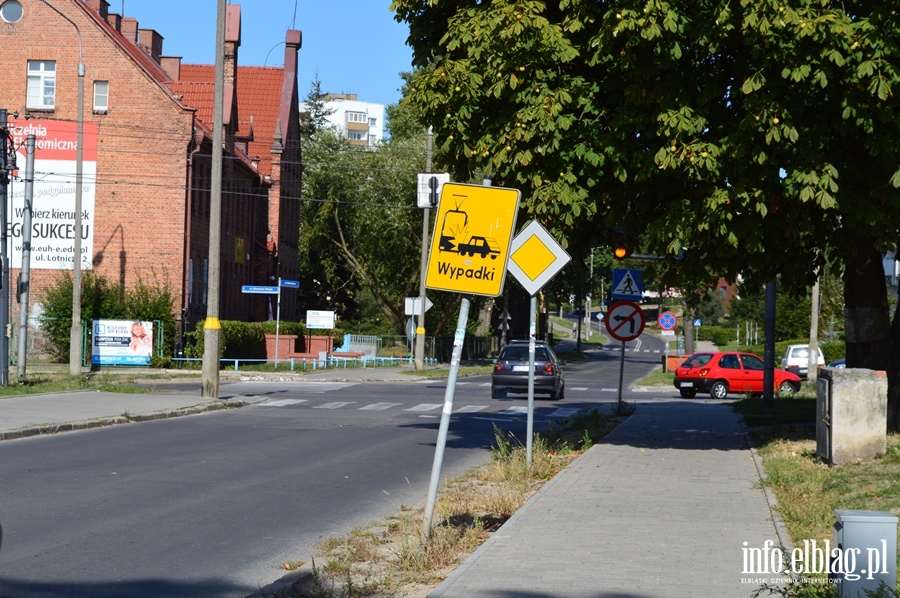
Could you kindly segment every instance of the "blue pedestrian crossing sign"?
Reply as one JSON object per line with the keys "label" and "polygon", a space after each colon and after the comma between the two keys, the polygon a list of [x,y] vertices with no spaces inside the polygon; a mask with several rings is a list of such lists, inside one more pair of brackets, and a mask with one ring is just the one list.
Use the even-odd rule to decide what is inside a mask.
{"label": "blue pedestrian crossing sign", "polygon": [[624,269],[615,269],[613,272],[613,284],[611,293],[611,297],[616,300],[639,301],[642,297],[643,291],[641,277],[642,270]]}

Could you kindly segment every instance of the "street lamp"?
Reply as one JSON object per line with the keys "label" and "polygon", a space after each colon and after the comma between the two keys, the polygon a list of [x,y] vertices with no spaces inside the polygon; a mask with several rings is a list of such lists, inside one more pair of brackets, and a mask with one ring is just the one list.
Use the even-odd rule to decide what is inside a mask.
{"label": "street lamp", "polygon": [[74,234],[72,320],[70,339],[70,375],[78,377],[81,373],[82,360],[81,301],[82,203],[83,171],[83,122],[85,66],[83,60],[83,49],[81,33],[78,25],[46,0],[41,1],[73,26],[76,31],[79,51],[78,78],[77,121],[75,193],[75,229]]}

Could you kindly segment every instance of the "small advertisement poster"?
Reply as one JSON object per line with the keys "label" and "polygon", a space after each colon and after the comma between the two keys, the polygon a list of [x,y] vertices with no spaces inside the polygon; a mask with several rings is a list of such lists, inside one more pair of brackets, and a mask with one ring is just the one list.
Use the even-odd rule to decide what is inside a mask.
{"label": "small advertisement poster", "polygon": [[333,329],[335,324],[335,311],[315,310],[308,310],[306,313],[306,325],[307,329]]}
{"label": "small advertisement poster", "polygon": [[142,321],[118,320],[94,320],[93,325],[92,358],[92,364],[99,365],[149,365],[153,351],[153,323]]}

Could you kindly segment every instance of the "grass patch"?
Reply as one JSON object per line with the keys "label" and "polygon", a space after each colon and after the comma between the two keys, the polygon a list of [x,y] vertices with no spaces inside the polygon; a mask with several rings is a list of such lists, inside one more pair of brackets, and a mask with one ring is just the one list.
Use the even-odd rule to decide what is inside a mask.
{"label": "grass patch", "polygon": [[805,426],[811,426],[815,425],[816,399],[798,395],[793,397],[775,397],[774,407],[766,407],[762,399],[758,397],[747,397],[733,404],[733,409],[741,415],[746,425],[751,428],[794,425]]}
{"label": "grass patch", "polygon": [[36,375],[21,383],[11,381],[7,387],[0,387],[0,397],[15,396],[86,390],[92,390],[108,392],[140,394],[151,391],[136,386],[128,380],[124,380],[119,376],[103,375],[92,375],[81,377]]}
{"label": "grass patch", "polygon": [[345,537],[324,539],[318,545],[312,576],[277,594],[278,598],[360,598],[370,596],[417,596],[427,594],[508,519],[546,482],[588,448],[608,434],[622,418],[596,410],[561,422],[542,435],[536,434],[532,445],[532,466],[528,468],[525,444],[517,438],[496,428],[490,461],[445,484],[436,501],[431,540],[425,545],[421,539],[424,508],[402,507],[400,513],[369,527],[355,529]]}
{"label": "grass patch", "polygon": [[[806,388],[796,398],[776,397],[773,408],[766,408],[760,398],[746,398],[736,402],[733,407],[753,430],[752,439],[763,462],[766,477],[764,483],[776,497],[776,510],[783,519],[795,547],[803,545],[803,541],[815,539],[820,546],[827,540],[832,540],[835,509],[887,511],[896,514],[900,513],[900,436],[888,435],[886,454],[879,458],[830,466],[817,456],[815,418],[816,400]],[[806,580],[798,579],[782,588],[763,586],[757,596],[778,595],[793,598],[832,598],[834,587],[824,581],[825,575],[804,575]],[[894,590],[888,590],[878,596],[896,597]]]}

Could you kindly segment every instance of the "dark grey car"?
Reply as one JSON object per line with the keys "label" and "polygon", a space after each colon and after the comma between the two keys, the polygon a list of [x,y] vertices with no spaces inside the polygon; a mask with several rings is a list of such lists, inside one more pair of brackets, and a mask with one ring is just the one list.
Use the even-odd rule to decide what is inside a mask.
{"label": "dark grey car", "polygon": [[[492,376],[492,398],[504,398],[508,392],[527,393],[528,389],[529,357],[529,342],[513,342],[503,349],[496,360]],[[564,374],[560,366],[565,364],[560,361],[552,349],[543,342],[535,342],[534,376],[534,393],[550,394],[550,399],[559,400],[564,398],[565,385]]]}

